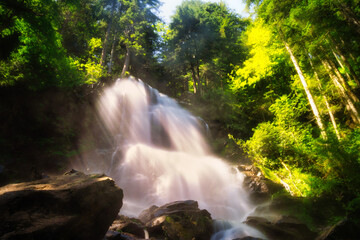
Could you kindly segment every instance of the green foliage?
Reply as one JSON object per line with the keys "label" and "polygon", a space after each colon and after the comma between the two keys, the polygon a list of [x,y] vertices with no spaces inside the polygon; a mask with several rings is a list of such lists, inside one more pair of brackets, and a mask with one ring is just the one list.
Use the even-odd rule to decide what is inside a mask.
{"label": "green foliage", "polygon": [[55,3],[51,1],[27,1],[23,3],[16,1],[11,4],[4,4],[3,7],[5,11],[1,11],[2,17],[10,16],[8,20],[1,25],[2,33],[0,37],[0,42],[6,42],[9,37],[14,38],[15,42],[12,46],[10,50],[1,56],[0,73],[0,85],[13,85],[17,84],[26,85],[34,89],[38,89],[47,86],[70,86],[79,81],[79,77],[70,59],[66,55],[65,51],[61,43],[61,35],[57,32],[58,26],[58,19],[56,16],[57,7]]}
{"label": "green foliage", "polygon": [[93,84],[97,83],[99,79],[106,76],[107,74],[103,66],[100,65],[98,57],[96,57],[96,52],[102,47],[102,43],[100,38],[91,38],[88,44],[89,48],[88,55],[89,57],[85,63],[84,62],[83,64],[84,60],[80,59],[73,60],[73,63],[82,74],[83,75],[84,83],[87,84]]}
{"label": "green foliage", "polygon": [[255,163],[259,166],[267,177],[286,186],[293,195],[302,196],[319,196],[325,193],[337,193],[336,197],[341,200],[344,196],[344,193],[349,192],[356,194],[358,193],[357,186],[360,186],[360,182],[357,178],[357,173],[359,170],[359,152],[360,146],[359,135],[359,131],[355,130],[339,143],[336,139],[328,139],[326,143],[313,137],[312,129],[311,125],[299,122],[306,110],[306,105],[301,100],[301,96],[293,98],[282,96],[269,108],[274,114],[274,121],[262,123],[255,128],[253,136],[247,141],[238,142],[238,144],[245,148],[250,156],[254,159]]}
{"label": "green foliage", "polygon": [[[245,1],[256,13],[255,18],[242,36],[242,40],[246,45],[249,53],[245,61],[235,66],[232,76],[231,89],[237,100],[233,102],[243,114],[236,119],[249,127],[252,123],[253,133],[249,140],[237,141],[238,145],[245,149],[258,167],[260,167],[266,176],[284,185],[294,196],[317,196],[329,194],[338,200],[350,199],[358,194],[359,181],[358,173],[360,167],[359,156],[359,130],[353,113],[343,100],[350,97],[358,111],[359,71],[358,73],[359,46],[355,39],[359,38],[360,28],[349,19],[359,19],[358,1],[275,1],[271,0],[259,1]],[[328,137],[324,140],[319,138],[320,132],[315,123],[308,100],[286,52],[284,42],[290,47],[309,87],[320,113],[320,117],[325,124]],[[342,83],[344,91],[336,84],[336,79]],[[334,133],[335,126],[340,133],[337,138]],[[236,133],[234,135],[244,139],[244,135]],[[331,120],[330,113],[334,116]]]}
{"label": "green foliage", "polygon": [[257,21],[253,22],[243,35],[244,40],[243,40],[250,49],[249,53],[249,57],[235,70],[235,75],[232,79],[232,88],[236,90],[237,89],[245,87],[247,85],[251,86],[251,85],[255,84],[261,80],[274,74],[273,69],[275,69],[279,62],[283,61],[284,56],[284,52],[282,46],[276,41],[274,41],[275,36],[268,27],[266,27],[262,19],[258,19]]}
{"label": "green foliage", "polygon": [[[287,186],[288,190],[294,195],[307,196],[314,193],[312,187],[313,180],[316,180],[317,169],[312,166],[316,162],[317,158],[313,156],[313,146],[315,143],[312,134],[312,129],[311,125],[302,123],[299,121],[307,111],[307,105],[303,96],[299,94],[292,97],[286,96],[282,96],[276,100],[274,104],[270,106],[270,111],[274,114],[274,118],[272,122],[267,122],[259,124],[254,130],[254,134],[249,140],[241,145],[245,148],[250,156],[255,160],[257,165],[262,169],[267,169],[267,174],[272,179],[282,183]],[[268,171],[273,171],[272,176]]]}
{"label": "green foliage", "polygon": [[197,0],[192,1],[184,1],[177,9],[165,37],[164,56],[166,56],[166,64],[172,68],[177,69],[178,74],[190,73],[193,82],[192,87],[199,92],[206,91],[210,88],[223,88],[227,85],[228,75],[233,70],[232,66],[240,62],[244,57],[244,49],[240,43],[241,41],[240,35],[248,23],[233,13],[222,3],[207,3]]}

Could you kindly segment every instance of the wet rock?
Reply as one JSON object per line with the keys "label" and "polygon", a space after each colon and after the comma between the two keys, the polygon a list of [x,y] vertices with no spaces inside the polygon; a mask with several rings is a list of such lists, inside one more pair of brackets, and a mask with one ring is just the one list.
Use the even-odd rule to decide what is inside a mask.
{"label": "wet rock", "polygon": [[144,229],[145,227],[140,220],[134,218],[130,218],[126,216],[121,216],[123,215],[117,217],[117,218],[112,224],[109,229],[111,231],[121,232],[128,233],[140,238],[145,238]]}
{"label": "wet rock", "polygon": [[282,185],[280,184],[275,183],[272,181],[266,178],[262,175],[260,170],[252,165],[239,165],[238,168],[245,176],[243,184],[244,187],[250,194],[251,201],[257,204],[263,203],[271,198],[271,195],[283,189]]}
{"label": "wet rock", "polygon": [[154,206],[151,207],[140,214],[139,218],[145,225],[151,237],[164,236],[168,239],[179,240],[188,240],[193,239],[202,240],[206,240],[210,239],[213,231],[212,221],[210,213],[206,210],[200,210],[196,201],[189,200],[187,201],[179,201],[167,204],[160,207]]}
{"label": "wet rock", "polygon": [[261,217],[251,216],[244,222],[247,224],[257,229],[267,236],[271,240],[302,240],[315,239],[316,233],[309,230],[307,226],[295,218],[286,216],[283,216],[280,218],[271,222],[265,218]]}
{"label": "wet rock", "polygon": [[88,175],[78,172],[73,172],[66,175],[17,184],[10,184],[0,188],[0,235],[2,240],[19,239],[43,239],[52,240],[63,239],[94,240],[103,238],[110,225],[116,217],[122,205],[123,194],[121,189],[116,186],[113,180],[103,175]]}
{"label": "wet rock", "polygon": [[329,227],[324,230],[316,240],[354,240],[359,239],[360,235],[360,229],[358,224],[356,224],[352,221],[346,218],[345,218],[334,225]]}

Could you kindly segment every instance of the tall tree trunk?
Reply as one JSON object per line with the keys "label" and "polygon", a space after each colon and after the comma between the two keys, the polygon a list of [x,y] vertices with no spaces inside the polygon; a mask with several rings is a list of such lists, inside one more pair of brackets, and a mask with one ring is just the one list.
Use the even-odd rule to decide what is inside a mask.
{"label": "tall tree trunk", "polygon": [[191,65],[192,76],[193,82],[193,88],[194,94],[197,94],[198,93],[197,89],[197,85],[196,76],[195,70],[192,64]]}
{"label": "tall tree trunk", "polygon": [[123,68],[121,74],[121,76],[119,77],[124,78],[126,76],[126,72],[128,72],[130,63],[130,50],[127,46],[127,49],[124,63]]}
{"label": "tall tree trunk", "polygon": [[332,44],[335,48],[336,52],[336,54],[334,50],[333,49],[333,53],[336,57],[337,54],[341,59],[342,61],[349,71],[351,76],[353,80],[357,83],[358,87],[360,87],[360,82],[357,75],[356,74],[353,70],[353,69],[349,62],[343,53],[343,52],[339,46],[336,43],[332,38],[331,40]]}
{"label": "tall tree trunk", "polygon": [[344,87],[347,91],[348,94],[351,98],[353,102],[359,102],[359,100],[356,96],[352,91],[350,86],[349,85],[345,80],[342,75],[339,71],[335,64],[330,60],[326,60],[328,61],[328,66],[329,64],[331,68],[336,75],[340,82]]}
{"label": "tall tree trunk", "polygon": [[318,126],[321,132],[321,135],[323,139],[327,139],[327,135],[320,115],[317,107],[313,97],[305,79],[301,69],[294,55],[293,54],[291,49],[285,40],[283,38],[283,41],[288,52],[291,58],[293,64],[301,81],[302,84],[307,96],[309,102],[316,120]]}
{"label": "tall tree trunk", "polygon": [[116,31],[114,34],[113,44],[112,45],[110,58],[109,67],[108,73],[111,73],[112,72],[113,62],[114,55],[116,43]]}
{"label": "tall tree trunk", "polygon": [[332,50],[333,55],[340,67],[345,70],[345,74],[348,80],[351,81],[352,78],[351,78],[349,74],[346,70],[346,68],[342,62],[339,58],[340,56]]}
{"label": "tall tree trunk", "polygon": [[346,107],[349,112],[351,117],[356,124],[360,124],[360,117],[358,112],[352,100],[347,93],[346,89],[344,87],[341,83],[338,78],[332,71],[332,69],[328,61],[323,59],[321,59],[321,61],[328,74],[333,82],[335,86],[339,92],[344,101]]}
{"label": "tall tree trunk", "polygon": [[103,45],[100,62],[100,65],[103,66],[105,65],[105,62],[107,51],[108,40],[109,38],[112,26],[113,18],[114,13],[116,5],[116,0],[113,0],[112,5],[111,13],[109,22],[108,23],[107,29],[105,35],[104,42],[103,40]]}
{"label": "tall tree trunk", "polygon": [[329,103],[327,99],[326,95],[323,95],[324,100],[327,108],[328,114],[329,112],[330,119],[336,135],[337,139],[339,140],[341,139],[340,134],[338,130],[335,118],[332,111]]}
{"label": "tall tree trunk", "polygon": [[198,92],[201,96],[203,91],[202,86],[202,82],[200,76],[199,62],[198,64],[197,62],[196,71],[196,78],[198,86]]}
{"label": "tall tree trunk", "polygon": [[318,84],[318,88],[323,97],[324,101],[326,105],[327,110],[329,114],[330,119],[336,135],[337,139],[340,140],[340,136],[336,122],[335,118],[332,111],[329,103],[326,96],[323,91],[321,84],[321,80],[320,80],[311,58],[308,53],[309,62],[313,71]]}

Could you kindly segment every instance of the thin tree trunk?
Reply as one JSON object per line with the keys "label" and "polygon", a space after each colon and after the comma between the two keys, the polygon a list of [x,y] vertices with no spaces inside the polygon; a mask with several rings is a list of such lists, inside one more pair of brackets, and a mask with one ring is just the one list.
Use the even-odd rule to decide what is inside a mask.
{"label": "thin tree trunk", "polygon": [[112,46],[110,58],[109,67],[108,73],[111,73],[112,72],[113,62],[114,55],[116,43],[116,33],[115,31],[114,36],[113,42]]}
{"label": "thin tree trunk", "polygon": [[110,32],[112,27],[113,17],[115,9],[116,4],[116,0],[113,0],[112,5],[111,13],[110,18],[105,35],[105,37],[103,43],[103,47],[101,55],[100,64],[102,66],[106,65],[105,64],[105,62],[107,51],[108,39],[110,35]]}
{"label": "thin tree trunk", "polygon": [[191,65],[192,76],[193,82],[193,88],[194,94],[197,94],[197,86],[196,75],[194,67]]}
{"label": "thin tree trunk", "polygon": [[106,65],[105,64],[105,61],[107,49],[107,44],[110,33],[110,27],[108,26],[105,36],[105,38],[103,42],[103,46],[101,55],[100,64],[102,66]]}
{"label": "thin tree trunk", "polygon": [[305,79],[301,69],[294,55],[293,54],[291,49],[285,40],[283,40],[283,41],[288,52],[291,58],[293,64],[297,72],[302,84],[307,96],[309,102],[316,120],[318,126],[321,132],[321,135],[323,139],[327,139],[327,135],[320,115],[317,107],[313,97]]}
{"label": "thin tree trunk", "polygon": [[328,73],[334,84],[338,90],[344,101],[347,109],[350,113],[350,115],[355,123],[358,124],[360,124],[360,117],[358,112],[354,104],[351,99],[348,95],[346,90],[342,84],[340,82],[338,78],[332,71],[332,69],[330,65],[327,61],[322,59],[323,60],[321,60],[324,67]]}
{"label": "thin tree trunk", "polygon": [[121,74],[121,76],[119,77],[124,78],[127,72],[128,72],[130,61],[130,51],[128,47],[127,49],[125,59],[123,67]]}
{"label": "thin tree trunk", "polygon": [[328,64],[335,73],[337,77],[340,81],[341,83],[347,91],[349,96],[350,96],[353,102],[359,102],[359,100],[356,96],[351,90],[351,88],[347,82],[345,80],[339,71],[334,63],[330,60],[328,60]]}
{"label": "thin tree trunk", "polygon": [[[356,74],[353,70],[352,66],[349,63],[347,59],[344,55],[340,48],[335,42],[333,39],[331,39],[334,46],[338,54],[342,61],[348,69],[350,73],[353,80],[357,83],[358,87],[360,87],[360,82]],[[333,49],[333,54],[335,54],[334,50]]]}
{"label": "thin tree trunk", "polygon": [[351,81],[352,78],[350,76],[346,70],[346,68],[340,59],[339,60],[339,55],[332,50],[333,55],[340,67],[345,70],[345,74],[348,80]]}
{"label": "thin tree trunk", "polygon": [[330,117],[331,122],[333,126],[337,139],[339,140],[341,139],[340,134],[338,130],[335,118],[333,114],[329,103],[327,99],[326,95],[323,95],[324,100]]}
{"label": "thin tree trunk", "polygon": [[318,75],[316,71],[312,61],[309,55],[308,54],[310,64],[313,71],[318,84],[318,88],[324,99],[325,105],[326,103],[327,110],[329,114],[330,119],[336,135],[338,140],[340,140],[340,135],[337,126],[335,118],[332,111],[329,103],[326,96],[323,92],[323,90],[321,84],[321,80],[320,80]]}
{"label": "thin tree trunk", "polygon": [[201,96],[203,90],[202,88],[202,84],[200,76],[199,63],[197,63],[196,70],[196,78],[198,85],[198,91]]}

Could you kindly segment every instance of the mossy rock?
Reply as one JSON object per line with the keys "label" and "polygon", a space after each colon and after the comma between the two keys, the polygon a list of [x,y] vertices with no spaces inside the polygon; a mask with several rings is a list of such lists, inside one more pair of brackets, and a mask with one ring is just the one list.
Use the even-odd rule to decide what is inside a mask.
{"label": "mossy rock", "polygon": [[167,216],[165,220],[164,224],[162,228],[166,236],[170,239],[188,240],[189,239],[210,239],[212,232],[208,230],[212,228],[212,222],[211,218],[209,214],[206,210],[199,210],[201,211],[189,212],[181,212]]}
{"label": "mossy rock", "polygon": [[200,210],[196,201],[189,200],[187,201],[179,201],[167,204],[160,207],[153,206],[141,213],[139,217],[146,227],[149,232],[150,236],[156,236],[167,239],[180,240],[188,240],[192,239],[201,240],[206,240],[210,239],[213,232],[212,219],[210,213],[206,210]]}

